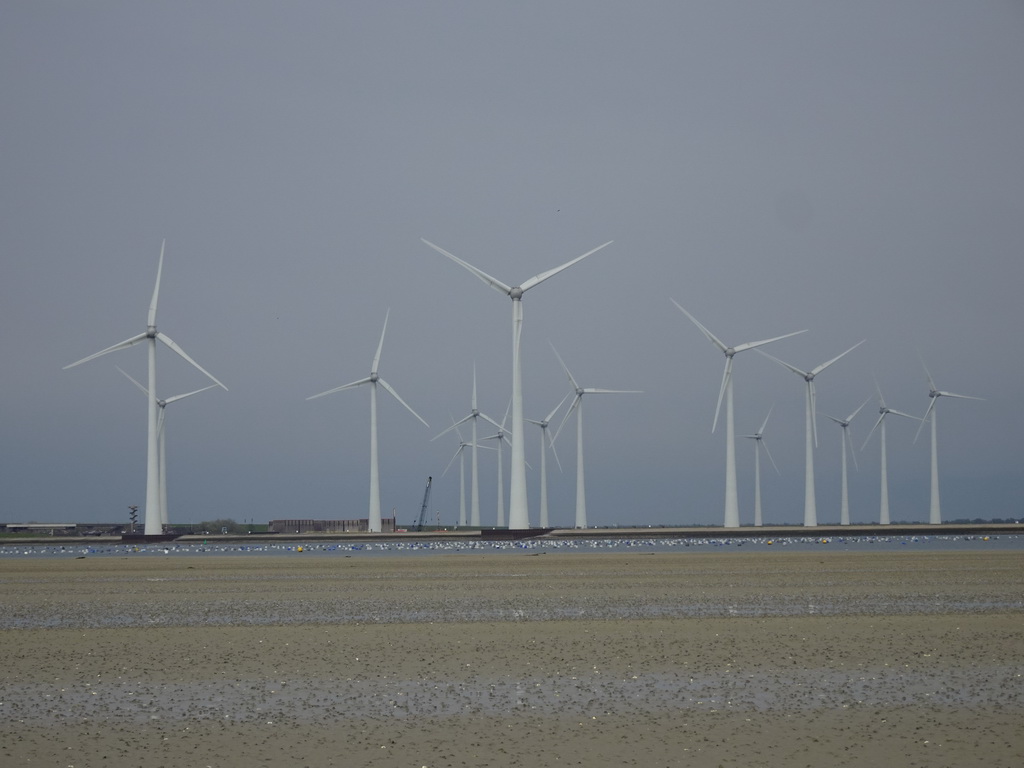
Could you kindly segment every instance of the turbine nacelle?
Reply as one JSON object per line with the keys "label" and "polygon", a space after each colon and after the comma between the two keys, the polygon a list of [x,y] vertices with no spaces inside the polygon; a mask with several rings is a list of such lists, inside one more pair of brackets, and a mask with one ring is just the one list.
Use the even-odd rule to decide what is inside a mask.
{"label": "turbine nacelle", "polygon": [[523,295],[524,291],[520,286],[513,286],[510,290],[508,294],[513,301],[517,301],[521,299]]}

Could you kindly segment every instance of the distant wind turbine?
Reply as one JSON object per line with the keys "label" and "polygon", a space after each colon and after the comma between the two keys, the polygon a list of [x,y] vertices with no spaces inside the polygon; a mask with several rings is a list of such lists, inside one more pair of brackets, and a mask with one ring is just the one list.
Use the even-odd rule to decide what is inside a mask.
{"label": "distant wind turbine", "polygon": [[503,444],[508,443],[511,448],[515,444],[507,437],[504,426],[508,418],[508,409],[507,409],[497,433],[493,435],[482,438],[482,440],[497,440],[497,499],[496,524],[498,528],[506,528],[505,517],[505,512]]}
{"label": "distant wind turbine", "polygon": [[473,370],[473,382],[470,414],[465,417],[435,436],[432,440],[435,440],[466,422],[470,420],[472,430],[471,443],[472,447],[471,456],[471,492],[470,523],[471,527],[481,527],[479,487],[478,460],[477,449],[479,445],[477,435],[477,421],[481,418],[487,421],[496,427],[500,428],[499,424],[487,415],[479,411],[477,404],[477,390],[476,369],[474,363]]}
{"label": "distant wind turbine", "polygon": [[539,426],[541,430],[540,463],[540,520],[539,524],[541,528],[549,528],[549,514],[547,484],[546,453],[550,447],[561,472],[561,466],[555,450],[553,437],[548,431],[550,421],[572,393],[568,393],[542,421],[527,419],[531,423]]}
{"label": "distant wind turbine", "polygon": [[880,480],[880,512],[879,523],[883,525],[890,525],[890,516],[888,486],[887,466],[886,431],[885,416],[892,414],[914,420],[919,420],[915,416],[888,408],[885,404],[880,388],[876,382],[879,398],[879,418],[867,436],[861,450],[865,447],[876,429],[880,428],[881,471]]}
{"label": "distant wind turbine", "polygon": [[144,532],[147,537],[162,534],[160,491],[158,404],[156,394],[156,344],[158,340],[168,347],[219,386],[226,390],[225,386],[186,354],[173,340],[157,330],[156,321],[157,308],[165,245],[164,240],[161,249],[155,285],[149,308],[146,331],[64,367],[65,370],[109,353],[146,341],[148,354],[148,396],[146,496],[144,518]]}
{"label": "distant wind turbine", "polygon": [[743,437],[755,440],[755,500],[754,525],[757,527],[763,526],[761,496],[760,467],[760,451],[763,449],[771,462],[777,473],[781,474],[771,455],[766,443],[763,440],[763,434],[773,409],[773,406],[769,411],[759,430],[755,433],[751,435],[746,435]]}
{"label": "distant wind turbine", "polygon": [[377,421],[377,384],[381,386],[389,393],[423,424],[429,427],[426,421],[419,416],[377,372],[389,315],[389,310],[385,318],[384,325],[376,353],[373,359],[370,375],[366,378],[346,384],[306,398],[311,400],[341,391],[358,387],[365,384],[370,384],[371,407],[370,412],[370,486],[369,509],[369,532],[381,532],[382,528],[380,497]]}
{"label": "distant wind turbine", "polygon": [[806,408],[805,449],[806,455],[804,527],[817,527],[816,503],[814,479],[813,451],[817,446],[816,417],[816,391],[814,383],[816,376],[863,343],[863,339],[841,354],[809,371],[799,369],[779,359],[759,350],[763,354],[804,379],[806,383]]}
{"label": "distant wind turbine", "polygon": [[856,453],[853,449],[852,438],[848,429],[853,419],[870,400],[870,398],[844,419],[837,418],[824,414],[828,418],[842,427],[842,436],[841,440],[842,450],[841,511],[841,525],[850,525],[848,486],[847,459],[847,442],[850,446],[850,452],[856,466]]}
{"label": "distant wind turbine", "polygon": [[740,527],[736,472],[732,377],[733,357],[740,352],[759,347],[783,339],[806,332],[803,330],[759,341],[745,343],[730,347],[715,336],[692,315],[673,299],[673,304],[689,318],[709,341],[715,345],[726,357],[726,361],[719,393],[712,430],[715,431],[723,397],[726,402],[726,473],[724,527]]}
{"label": "distant wind turbine", "polygon": [[556,433],[560,431],[575,409],[577,418],[577,475],[575,527],[579,529],[587,528],[583,450],[583,417],[582,402],[584,395],[593,394],[613,394],[642,393],[636,390],[617,390],[593,388],[583,388],[575,380],[561,357],[552,345],[553,350],[568,378],[575,395]]}
{"label": "distant wind turbine", "polygon": [[922,358],[922,362],[929,385],[929,393],[930,403],[915,437],[915,444],[925,421],[931,420],[931,453],[930,524],[942,524],[941,516],[939,486],[936,423],[936,404],[939,397],[948,397],[960,399],[970,399],[981,400],[985,398],[956,394],[951,392],[938,390]]}
{"label": "distant wind turbine", "polygon": [[[158,416],[159,488],[161,528],[169,524],[169,516],[167,500],[166,444],[165,408],[169,404],[216,387],[216,383],[190,392],[165,399],[156,399],[159,410]],[[143,385],[118,366],[114,366],[144,394],[148,396],[148,392]]]}
{"label": "distant wind turbine", "polygon": [[[459,469],[460,489],[460,505],[459,526],[464,528],[467,524],[466,507],[464,453],[466,447],[476,447],[474,444],[465,442],[462,437],[461,432],[456,428],[456,432],[460,441],[458,449],[456,450],[441,476],[443,478],[454,462],[456,458],[459,459],[460,471]],[[480,446],[490,450],[489,446]]]}
{"label": "distant wind turbine", "polygon": [[424,243],[469,271],[490,287],[508,296],[512,301],[513,316],[512,391],[512,457],[511,461],[509,529],[526,529],[530,527],[526,486],[526,465],[524,439],[524,422],[521,361],[521,339],[523,315],[522,298],[525,292],[610,244],[611,240],[558,267],[546,271],[532,277],[517,286],[509,286],[425,239],[420,238]]}

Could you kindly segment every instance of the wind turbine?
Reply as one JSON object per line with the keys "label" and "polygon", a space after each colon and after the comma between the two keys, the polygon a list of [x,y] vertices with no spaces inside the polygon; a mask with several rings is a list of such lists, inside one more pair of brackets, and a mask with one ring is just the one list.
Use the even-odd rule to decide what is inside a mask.
{"label": "wind turbine", "polygon": [[429,427],[426,421],[413,410],[386,381],[379,377],[378,368],[389,315],[389,309],[385,318],[384,325],[376,353],[373,359],[370,375],[366,378],[346,384],[306,398],[311,400],[341,391],[358,387],[364,384],[370,384],[371,405],[370,416],[370,485],[369,508],[369,532],[381,532],[382,528],[380,497],[377,420],[377,385],[379,384],[421,422]]}
{"label": "wind turbine", "polygon": [[572,375],[561,357],[552,345],[553,350],[558,358],[568,378],[575,396],[556,432],[556,437],[575,409],[577,417],[577,482],[575,527],[579,529],[587,528],[583,450],[583,423],[582,398],[588,394],[609,394],[642,393],[635,390],[617,390],[580,387]]}
{"label": "wind turbine", "polygon": [[888,493],[886,438],[885,418],[889,413],[917,421],[915,416],[888,408],[885,404],[880,388],[877,384],[879,399],[879,418],[866,437],[862,451],[876,428],[880,428],[881,463],[880,498],[880,524],[885,525],[890,524],[889,498]]}
{"label": "wind turbine", "polygon": [[842,427],[842,436],[841,440],[842,450],[841,511],[841,525],[850,525],[848,491],[847,458],[847,442],[850,446],[850,452],[857,467],[856,455],[848,428],[852,420],[867,403],[871,399],[869,398],[843,420],[824,414],[828,418]]}
{"label": "wind turbine", "polygon": [[807,332],[803,330],[759,341],[750,342],[731,347],[726,345],[714,335],[692,315],[673,299],[672,303],[691,320],[708,340],[716,346],[726,357],[726,361],[711,432],[715,432],[723,397],[726,401],[726,476],[724,522],[724,527],[740,527],[739,519],[735,451],[735,432],[734,427],[732,377],[733,358],[737,353],[762,346],[785,338]]}
{"label": "wind turbine", "polygon": [[941,524],[941,517],[938,472],[936,417],[935,408],[938,398],[943,396],[961,399],[967,399],[984,400],[982,398],[957,394],[950,392],[937,390],[932,378],[922,359],[922,363],[929,383],[929,393],[930,403],[913,442],[916,442],[925,421],[931,419],[931,477],[930,500],[930,524]]}
{"label": "wind turbine", "polygon": [[144,532],[146,536],[160,535],[162,531],[159,472],[158,407],[156,395],[156,341],[161,342],[222,388],[228,390],[224,385],[200,366],[171,339],[157,330],[156,321],[157,307],[165,246],[165,239],[162,243],[155,285],[148,312],[146,331],[64,367],[65,370],[112,352],[127,348],[146,340],[148,351],[148,381],[147,460],[145,518]]}
{"label": "wind turbine", "polygon": [[471,493],[470,526],[475,527],[481,527],[479,490],[478,465],[477,448],[485,446],[479,446],[477,436],[477,419],[482,418],[500,429],[500,425],[488,416],[479,411],[477,404],[477,392],[476,369],[474,363],[473,372],[473,384],[470,414],[446,429],[431,440],[435,440],[469,420],[472,424],[471,479]]}
{"label": "wind turbine", "polygon": [[503,460],[503,444],[507,442],[511,448],[514,445],[506,435],[504,426],[508,418],[508,408],[496,434],[482,438],[484,440],[497,440],[497,505],[496,524],[498,528],[505,528],[505,514]]}
{"label": "wind turbine", "polygon": [[466,511],[464,449],[468,447],[472,447],[472,444],[464,441],[460,432],[456,430],[460,440],[459,447],[453,455],[441,476],[443,478],[454,462],[456,458],[459,459],[460,471],[460,502],[459,527],[465,527],[467,523]]}
{"label": "wind turbine", "polygon": [[[159,487],[161,529],[169,523],[169,517],[167,501],[165,430],[165,409],[168,404],[181,400],[209,389],[215,388],[217,384],[213,384],[190,392],[165,399],[156,399],[159,410],[158,415]],[[149,394],[145,387],[121,368],[114,366],[144,394]]]}
{"label": "wind turbine", "polygon": [[512,338],[513,342],[512,361],[512,456],[511,461],[509,529],[526,529],[530,528],[526,487],[526,471],[525,448],[523,439],[524,425],[521,359],[521,337],[523,316],[522,299],[525,292],[610,244],[611,240],[558,267],[546,271],[532,277],[517,286],[509,286],[425,239],[420,238],[425,244],[459,264],[492,288],[508,296],[512,301]]}
{"label": "wind turbine", "polygon": [[561,472],[561,466],[554,447],[553,437],[547,432],[551,419],[572,393],[567,393],[556,407],[541,421],[526,419],[531,423],[535,424],[541,428],[540,465],[540,528],[549,528],[549,516],[547,486],[546,453],[549,447],[556,460]]}
{"label": "wind turbine", "polygon": [[755,440],[755,504],[754,525],[758,527],[762,526],[761,484],[760,481],[760,450],[763,449],[770,460],[777,473],[781,474],[768,449],[767,444],[763,442],[763,434],[774,406],[772,406],[760,428],[757,432],[751,435],[746,435],[743,437]]}
{"label": "wind turbine", "polygon": [[764,352],[759,351],[763,354],[804,379],[807,385],[806,394],[806,436],[805,440],[806,450],[805,495],[804,527],[817,527],[816,503],[814,481],[813,451],[817,446],[817,440],[815,411],[816,393],[814,382],[815,377],[837,361],[862,344],[866,340],[862,340],[841,354],[809,371],[804,371],[789,364]]}

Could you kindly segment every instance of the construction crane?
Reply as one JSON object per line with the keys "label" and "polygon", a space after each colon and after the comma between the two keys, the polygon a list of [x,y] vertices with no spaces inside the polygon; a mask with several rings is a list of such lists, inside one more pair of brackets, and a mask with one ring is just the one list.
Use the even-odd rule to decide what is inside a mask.
{"label": "construction crane", "polygon": [[415,531],[422,531],[425,518],[428,506],[432,481],[432,477],[428,476],[421,509],[417,522],[413,529]]}

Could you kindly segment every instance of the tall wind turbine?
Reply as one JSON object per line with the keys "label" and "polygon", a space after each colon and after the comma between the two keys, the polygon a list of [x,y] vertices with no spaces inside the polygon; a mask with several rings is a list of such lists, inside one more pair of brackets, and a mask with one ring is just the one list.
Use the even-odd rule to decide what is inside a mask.
{"label": "tall wind turbine", "polygon": [[542,421],[527,419],[531,423],[535,424],[541,428],[540,465],[540,528],[549,528],[549,515],[547,485],[546,454],[549,447],[561,471],[561,466],[554,447],[553,437],[548,431],[550,421],[572,393],[568,393]]}
{"label": "tall wind turbine", "polygon": [[480,412],[477,406],[477,392],[476,369],[474,363],[473,372],[473,384],[470,414],[465,417],[435,436],[432,440],[436,439],[466,422],[471,421],[472,434],[471,443],[472,447],[471,456],[471,491],[470,526],[475,527],[481,527],[479,487],[478,462],[477,447],[484,447],[479,445],[477,435],[477,419],[482,418],[500,429],[500,425],[484,413]]}
{"label": "tall wind turbine", "polygon": [[553,350],[558,358],[568,378],[573,391],[574,397],[559,427],[558,433],[575,410],[577,417],[577,463],[576,504],[575,527],[579,529],[587,528],[583,450],[583,416],[582,401],[585,394],[611,394],[642,393],[636,390],[617,390],[593,388],[582,388],[575,380],[561,357],[552,345]]}
{"label": "tall wind turbine", "polygon": [[862,340],[841,354],[809,371],[799,369],[762,351],[763,354],[804,379],[806,383],[806,431],[805,438],[806,452],[804,527],[817,527],[816,503],[814,480],[813,452],[817,445],[816,420],[815,414],[816,392],[814,382],[815,377],[837,361],[862,344]]}
{"label": "tall wind turbine", "polygon": [[711,432],[715,432],[723,397],[726,401],[726,473],[724,527],[739,527],[739,517],[735,452],[735,432],[734,427],[732,377],[733,358],[737,353],[758,347],[805,332],[806,330],[794,332],[764,340],[745,343],[731,347],[725,344],[715,336],[693,316],[673,299],[672,303],[691,320],[708,340],[716,346],[726,357],[726,361]]}
{"label": "tall wind turbine", "polygon": [[[165,409],[168,404],[181,400],[209,389],[215,388],[217,384],[213,384],[190,392],[165,399],[156,399],[159,410],[158,415],[159,489],[161,528],[169,524],[168,506],[167,502],[165,420]],[[145,387],[121,368],[117,367],[120,372],[132,382],[145,396],[149,394]]]}
{"label": "tall wind turbine", "polygon": [[379,471],[377,424],[377,385],[379,384],[421,422],[429,427],[426,421],[419,416],[377,372],[389,315],[389,310],[385,318],[384,325],[376,353],[373,359],[370,375],[366,378],[346,384],[306,398],[310,400],[370,383],[371,406],[370,415],[370,486],[369,509],[369,532],[382,532]]}
{"label": "tall wind turbine", "polygon": [[486,284],[512,299],[512,339],[513,343],[512,360],[512,412],[511,439],[512,445],[509,529],[526,529],[530,527],[526,486],[526,467],[524,439],[524,422],[521,361],[521,337],[523,316],[522,299],[525,292],[610,244],[611,240],[560,266],[534,276],[517,286],[509,286],[421,237],[424,243],[468,270]]}
{"label": "tall wind turbine", "polygon": [[144,532],[146,536],[160,535],[162,531],[160,493],[158,407],[156,395],[156,341],[161,342],[218,385],[227,390],[224,385],[200,366],[171,339],[157,330],[156,321],[157,307],[165,246],[164,240],[161,249],[155,285],[148,312],[146,331],[64,367],[65,370],[109,353],[146,341],[148,350],[148,379],[147,462],[145,516]]}
{"label": "tall wind turbine", "polygon": [[887,469],[886,433],[885,416],[892,414],[917,421],[915,416],[888,408],[885,404],[880,388],[878,388],[879,402],[879,418],[866,437],[862,451],[876,428],[880,428],[881,468],[880,491],[880,524],[885,525],[890,524],[890,518]]}
{"label": "tall wind turbine", "polygon": [[848,429],[852,420],[867,403],[870,398],[863,403],[857,409],[844,419],[837,418],[824,414],[828,418],[842,427],[842,436],[841,440],[842,450],[841,511],[841,525],[850,525],[849,508],[847,459],[847,442],[850,446],[850,452],[857,467],[856,454],[853,449],[852,438]]}
{"label": "tall wind turbine", "polygon": [[938,472],[936,422],[936,405],[938,398],[943,396],[961,399],[969,399],[982,400],[982,398],[957,394],[951,392],[937,390],[929,371],[922,360],[923,365],[929,385],[929,393],[930,403],[915,437],[916,442],[925,421],[931,419],[931,478],[930,501],[930,524],[941,524],[941,517]]}
{"label": "tall wind turbine", "polygon": [[754,524],[757,528],[763,525],[762,514],[760,472],[760,451],[763,449],[771,462],[777,473],[781,474],[771,455],[766,443],[763,442],[763,434],[773,409],[773,406],[769,411],[759,430],[755,433],[751,435],[746,435],[743,437],[755,440],[755,503]]}

